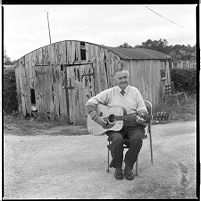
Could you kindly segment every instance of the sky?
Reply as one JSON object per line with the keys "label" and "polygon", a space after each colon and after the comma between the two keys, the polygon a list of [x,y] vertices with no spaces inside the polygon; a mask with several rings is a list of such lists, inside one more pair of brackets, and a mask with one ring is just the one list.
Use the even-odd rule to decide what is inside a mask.
{"label": "sky", "polygon": [[6,49],[6,53],[12,60],[16,60],[28,53],[43,46],[48,45],[50,41],[48,29],[47,14],[48,11],[50,29],[51,41],[53,43],[65,40],[78,40],[103,45],[115,47],[127,42],[130,46],[140,45],[149,39],[154,40],[165,39],[168,41],[168,45],[174,45],[178,44],[183,45],[195,45],[196,41],[196,4],[158,4],[160,5],[152,4],[131,4],[95,5],[38,5],[3,5],[4,9],[3,23],[4,23],[3,31],[4,35],[4,49]]}

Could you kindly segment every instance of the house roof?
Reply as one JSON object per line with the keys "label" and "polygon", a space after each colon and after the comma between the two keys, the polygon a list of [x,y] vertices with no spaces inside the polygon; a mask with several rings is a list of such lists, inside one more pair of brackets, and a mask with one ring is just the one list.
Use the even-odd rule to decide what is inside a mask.
{"label": "house roof", "polygon": [[104,46],[107,48],[111,51],[119,56],[120,58],[125,59],[130,59],[128,60],[137,59],[148,59],[148,60],[152,59],[163,60],[170,59],[170,56],[160,52],[154,50],[143,48],[130,48],[116,47],[112,47]]}
{"label": "house roof", "polygon": [[[103,45],[99,45],[94,43],[89,42],[85,42],[87,43],[104,47],[108,49],[113,52],[113,53],[117,55],[122,59],[129,60],[134,60],[132,59],[139,60],[165,60],[170,59],[172,58],[168,55],[164,54],[164,53],[149,49],[143,48],[131,48],[115,47],[111,47]],[[41,48],[59,43],[64,41],[59,41],[36,49],[31,52],[30,52],[23,56],[23,57]],[[85,41],[73,40],[64,40],[67,41],[72,41],[83,42]],[[19,59],[15,62],[17,63],[17,62]]]}

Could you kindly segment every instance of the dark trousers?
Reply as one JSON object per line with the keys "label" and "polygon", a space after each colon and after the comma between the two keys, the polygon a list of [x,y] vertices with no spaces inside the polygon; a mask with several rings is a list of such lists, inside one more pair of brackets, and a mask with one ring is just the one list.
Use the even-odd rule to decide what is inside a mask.
{"label": "dark trousers", "polygon": [[111,152],[112,158],[111,164],[110,162],[110,167],[118,168],[122,168],[123,154],[123,145],[125,138],[128,143],[129,147],[129,148],[125,155],[124,161],[127,168],[132,169],[133,169],[134,163],[136,162],[137,158],[138,155],[142,146],[142,139],[145,133],[145,131],[144,127],[132,126],[127,125],[129,126],[124,126],[122,130],[117,132],[117,131],[107,131],[108,139],[112,142],[108,147]]}

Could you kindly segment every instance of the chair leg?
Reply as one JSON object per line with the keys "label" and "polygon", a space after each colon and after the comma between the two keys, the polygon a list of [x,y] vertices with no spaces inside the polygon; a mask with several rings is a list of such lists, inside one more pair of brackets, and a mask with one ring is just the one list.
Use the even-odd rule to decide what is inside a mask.
{"label": "chair leg", "polygon": [[[107,172],[109,172],[109,153],[110,155],[109,151],[110,153],[109,148],[106,149],[108,149],[107,158],[108,158],[107,165]],[[110,146],[110,142],[109,140],[109,144]]]}
{"label": "chair leg", "polygon": [[137,156],[136,165],[135,163],[136,169],[136,174],[134,175],[138,176],[138,158]]}
{"label": "chair leg", "polygon": [[152,141],[151,129],[151,125],[149,123],[148,128],[149,135],[150,141],[150,146],[151,158],[151,162],[153,166],[153,154]]}
{"label": "chair leg", "polygon": [[109,172],[109,148],[108,150],[108,159],[107,168],[107,172]]}

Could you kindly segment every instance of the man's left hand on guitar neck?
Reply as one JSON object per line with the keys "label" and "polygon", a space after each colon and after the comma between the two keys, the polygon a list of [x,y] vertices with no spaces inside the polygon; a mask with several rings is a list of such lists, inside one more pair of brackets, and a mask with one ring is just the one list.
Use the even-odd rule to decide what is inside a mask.
{"label": "man's left hand on guitar neck", "polygon": [[146,121],[148,121],[144,118],[142,117],[147,115],[147,112],[144,110],[140,110],[142,111],[138,111],[136,121],[139,123],[143,123],[141,124],[146,125]]}
{"label": "man's left hand on guitar neck", "polygon": [[138,116],[136,118],[136,122],[141,123],[146,123],[146,120]]}

